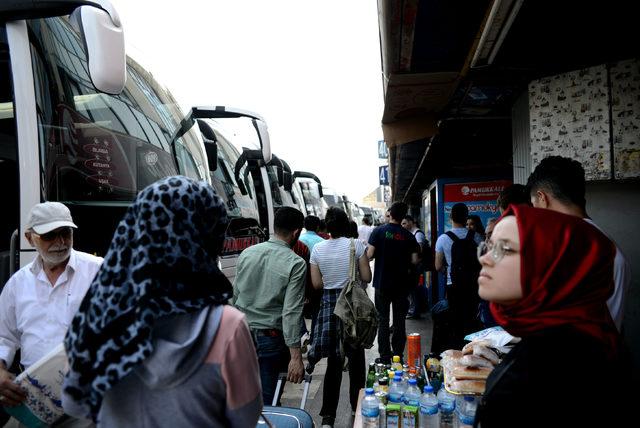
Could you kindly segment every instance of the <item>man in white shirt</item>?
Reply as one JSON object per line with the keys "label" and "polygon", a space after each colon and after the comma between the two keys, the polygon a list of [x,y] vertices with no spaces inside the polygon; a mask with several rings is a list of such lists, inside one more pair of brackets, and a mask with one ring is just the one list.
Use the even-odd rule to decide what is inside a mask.
{"label": "man in white shirt", "polygon": [[[441,235],[436,239],[434,264],[436,271],[446,274],[446,295],[450,311],[452,315],[451,329],[447,331],[436,329],[443,334],[436,334],[435,327],[432,342],[432,349],[444,350],[448,348],[459,349],[464,342],[464,336],[479,329],[477,323],[477,313],[479,298],[476,291],[471,293],[470,278],[474,277],[473,282],[477,288],[477,276],[480,270],[480,265],[454,266],[452,252],[455,239],[467,241],[472,239],[475,247],[483,241],[480,235],[466,228],[466,222],[469,214],[468,207],[463,203],[456,203],[451,209],[451,220],[452,228]],[[462,284],[457,283],[451,272],[457,269],[467,281]]]}
{"label": "man in white shirt", "polygon": [[7,369],[11,366],[17,349],[21,350],[21,364],[26,368],[38,361],[63,341],[66,332],[84,296],[101,265],[102,258],[73,250],[73,228],[77,228],[67,207],[59,202],[46,202],[34,206],[30,213],[25,237],[38,253],[36,259],[16,272],[7,282],[0,296],[0,404],[7,406],[16,406],[26,399],[23,390],[12,382],[14,377]]}
{"label": "man in white shirt", "polygon": [[364,224],[358,227],[358,239],[366,244],[367,244],[370,236],[374,228],[372,225],[372,221],[371,216],[365,215],[363,219]]}
{"label": "man in white shirt", "polygon": [[[527,185],[530,191],[531,202],[534,207],[549,209],[566,214],[579,217],[601,230],[588,216],[586,211],[585,186],[585,172],[580,162],[566,157],[552,156],[542,160],[529,177]],[[624,314],[626,295],[631,281],[630,268],[621,250],[616,243],[616,253],[614,261],[614,294],[606,301],[612,318],[618,330],[621,331]]]}

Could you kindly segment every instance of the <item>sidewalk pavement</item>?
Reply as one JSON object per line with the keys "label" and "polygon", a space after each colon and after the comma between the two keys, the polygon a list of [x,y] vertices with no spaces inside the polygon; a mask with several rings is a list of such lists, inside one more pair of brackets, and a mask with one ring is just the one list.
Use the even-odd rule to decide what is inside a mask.
{"label": "sidewalk pavement", "polygon": [[[321,418],[319,414],[322,404],[322,387],[326,366],[326,359],[322,359],[315,367],[307,401],[306,409],[311,415],[317,427],[321,426]],[[339,404],[334,428],[350,428],[354,425],[349,400],[349,377],[348,372],[343,372]],[[427,353],[430,348],[432,332],[432,321],[429,313],[423,313],[422,319],[406,320],[406,333],[420,333],[421,338],[422,354]],[[281,400],[283,406],[299,407],[304,385],[287,383]],[[365,351],[365,358],[367,369],[369,363],[374,361],[378,356],[377,338],[372,348]],[[373,298],[373,289],[370,285],[367,290],[369,295]],[[308,326],[311,322],[307,320]]]}

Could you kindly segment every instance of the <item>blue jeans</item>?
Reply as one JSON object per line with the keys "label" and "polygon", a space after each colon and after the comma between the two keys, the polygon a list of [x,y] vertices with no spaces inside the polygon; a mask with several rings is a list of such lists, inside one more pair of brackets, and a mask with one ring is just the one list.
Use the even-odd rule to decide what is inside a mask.
{"label": "blue jeans", "polygon": [[[262,387],[262,393],[264,405],[271,405],[275,392],[279,373],[287,373],[290,359],[290,353],[282,335],[276,336],[264,336],[253,332],[257,353],[260,370],[260,375]],[[284,388],[284,380],[280,394]]]}

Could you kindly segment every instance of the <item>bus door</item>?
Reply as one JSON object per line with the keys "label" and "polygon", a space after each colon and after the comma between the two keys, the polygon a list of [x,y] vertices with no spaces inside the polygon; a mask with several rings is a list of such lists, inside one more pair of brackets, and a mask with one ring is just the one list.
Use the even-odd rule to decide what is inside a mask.
{"label": "bus door", "polygon": [[0,212],[0,291],[16,267],[16,257],[18,241],[19,205],[18,150],[14,109],[13,86],[9,54],[9,47],[5,25],[0,22],[0,76],[6,76],[0,80],[0,182],[3,188],[2,197],[3,208]]}

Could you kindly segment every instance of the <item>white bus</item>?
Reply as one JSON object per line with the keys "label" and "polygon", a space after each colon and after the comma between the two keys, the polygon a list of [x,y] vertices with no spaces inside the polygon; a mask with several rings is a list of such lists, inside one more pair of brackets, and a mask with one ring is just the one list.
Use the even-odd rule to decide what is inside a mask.
{"label": "white bus", "polygon": [[32,206],[43,201],[59,201],[68,205],[79,228],[75,236],[75,248],[104,256],[116,225],[139,190],[165,176],[179,174],[210,182],[207,152],[196,127],[176,135],[183,115],[170,93],[164,89],[136,62],[126,57],[119,18],[107,1],[43,1],[35,2],[0,1],[0,178],[4,191],[0,236],[0,286],[18,268],[33,260],[35,253],[24,237],[26,220]]}
{"label": "white bus", "polygon": [[293,174],[295,191],[299,193],[303,203],[302,205],[304,216],[313,215],[323,220],[328,206],[323,198],[323,188],[320,179],[314,174],[302,171],[295,171]]}
{"label": "white bus", "polygon": [[[202,136],[205,149],[208,155],[212,185],[225,202],[230,221],[220,260],[221,269],[232,282],[235,277],[236,265],[239,254],[248,247],[267,240],[273,231],[273,217],[274,203],[272,199],[273,191],[266,166],[272,159],[268,133],[265,122],[259,115],[243,110],[224,107],[194,107],[181,122],[177,136],[197,128]],[[244,143],[252,148],[242,147],[228,134],[220,123],[230,121],[243,123],[239,126],[248,126],[258,139],[252,138]]]}

